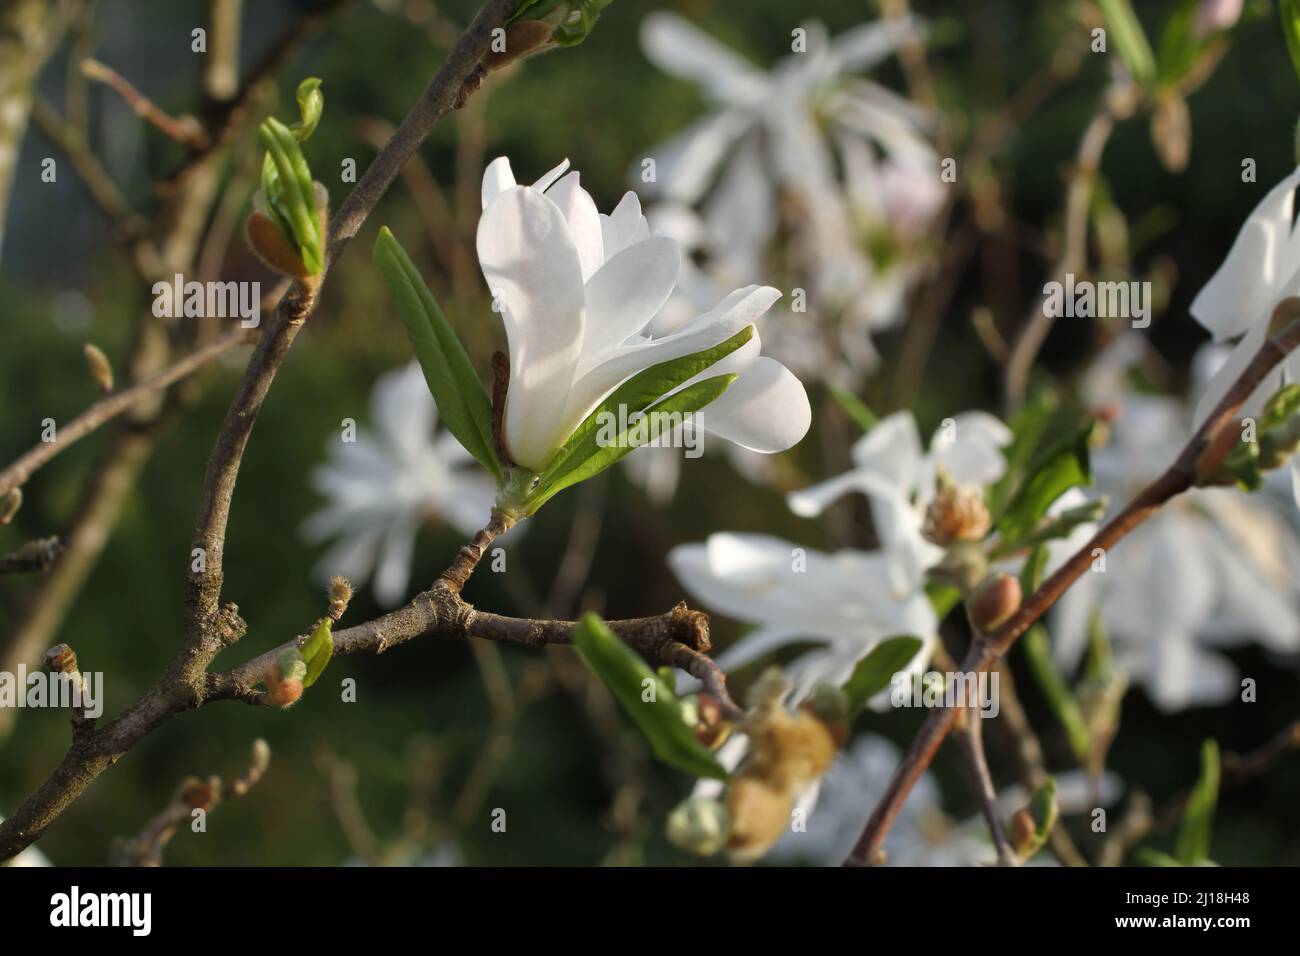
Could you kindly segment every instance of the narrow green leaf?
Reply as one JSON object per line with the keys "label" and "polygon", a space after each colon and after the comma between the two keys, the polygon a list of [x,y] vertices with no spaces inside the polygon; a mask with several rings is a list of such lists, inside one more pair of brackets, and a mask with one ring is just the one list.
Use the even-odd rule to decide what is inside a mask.
{"label": "narrow green leaf", "polygon": [[872,697],[889,686],[895,673],[905,668],[913,659],[924,644],[921,639],[911,636],[900,636],[884,640],[857,663],[850,677],[842,689],[848,698],[849,720],[860,713]]}
{"label": "narrow green leaf", "polygon": [[1134,850],[1134,859],[1139,865],[1149,867],[1178,867],[1182,865],[1174,858],[1160,851],[1145,847]]}
{"label": "narrow green leaf", "polygon": [[1184,865],[1198,865],[1209,860],[1213,821],[1220,781],[1220,757],[1217,743],[1213,738],[1205,740],[1202,747],[1200,774],[1185,806],[1176,843],[1175,858]]}
{"label": "narrow green leaf", "polygon": [[1048,633],[1043,625],[1035,624],[1025,635],[1021,642],[1025,656],[1037,683],[1054,715],[1065,731],[1072,751],[1080,762],[1086,761],[1091,751],[1091,734],[1080,704],[1052,659]]}
{"label": "narrow green leaf", "polygon": [[878,418],[865,403],[850,392],[831,383],[828,387],[832,397],[864,433],[870,431],[878,422]]}
{"label": "narrow green leaf", "polygon": [[[570,459],[566,459],[557,476],[548,478],[549,468],[543,473],[536,489],[527,501],[530,511],[534,511],[563,489],[590,478],[616,463],[639,446],[631,440],[636,437],[628,412],[629,426],[611,441],[602,442],[600,424],[595,425],[588,439],[584,438]],[[676,392],[643,410],[645,416],[669,416],[693,414],[717,399],[736,378],[734,373],[707,378]],[[609,411],[617,417],[617,403],[611,408],[609,403],[617,401],[617,393],[583,423],[582,429],[602,411]],[[650,430],[648,425],[645,431],[648,438]],[[674,361],[688,361],[692,357]]]}
{"label": "narrow green leaf", "polygon": [[925,585],[926,593],[934,610],[937,621],[942,622],[955,607],[961,602],[961,591],[956,587],[931,581]]}
{"label": "narrow green leaf", "polygon": [[996,523],[1004,545],[1015,546],[1029,534],[1055,501],[1070,488],[1091,485],[1091,473],[1089,447],[1094,422],[1090,421],[1048,445],[1026,469],[1027,479],[1023,487],[1013,496]]}
{"label": "narrow green leaf", "polygon": [[319,622],[311,635],[299,651],[306,664],[306,675],[303,680],[304,687],[313,686],[333,656],[332,619],[325,617]]}
{"label": "narrow green leaf", "polygon": [[1199,0],[1179,0],[1178,4],[1166,20],[1157,45],[1157,74],[1161,83],[1165,85],[1174,85],[1190,70],[1205,47],[1205,39],[1197,36],[1195,29]]}
{"label": "narrow green leaf", "polygon": [[1119,53],[1135,82],[1142,86],[1150,85],[1155,73],[1155,59],[1146,35],[1128,0],[1098,0],[1111,36]]}
{"label": "narrow green leaf", "polygon": [[296,99],[301,119],[290,127],[299,142],[305,142],[313,133],[322,115],[324,102],[320,87],[322,82],[320,78],[308,77],[300,83],[296,91]]}
{"label": "narrow green leaf", "polygon": [[707,369],[748,342],[755,332],[751,324],[720,344],[692,354],[653,365],[636,374],[616,389],[590,413],[553,455],[542,470],[537,492],[541,493],[566,477],[568,472],[582,465],[601,449],[598,441],[605,416],[611,416],[620,421],[620,410],[629,419],[633,413],[646,411],[652,403]]}
{"label": "narrow green leaf", "polygon": [[300,251],[304,263],[314,275],[323,269],[323,252],[311,175],[297,139],[292,132],[274,117],[267,117],[258,128],[258,140],[266,150],[262,173],[263,195],[268,205],[277,212],[282,230],[287,225],[286,233]]}
{"label": "narrow green leaf", "polygon": [[1004,451],[1007,467],[1002,478],[991,487],[987,496],[989,508],[994,515],[1000,515],[1022,485],[1026,476],[1025,472],[1059,410],[1060,403],[1055,393],[1048,390],[1040,390],[1007,422],[1014,439]]}
{"label": "narrow green leaf", "polygon": [[1282,29],[1288,51],[1296,73],[1300,78],[1300,0],[1279,0],[1278,6]]}
{"label": "narrow green leaf", "polygon": [[460,443],[493,475],[499,486],[504,482],[501,467],[495,452],[491,402],[465,350],[405,251],[389,230],[384,226],[376,240],[373,257],[386,279],[397,304],[397,308],[443,422]]}
{"label": "narrow green leaf", "polygon": [[726,780],[729,775],[709,750],[700,743],[684,718],[682,706],[671,687],[657,674],[596,615],[588,612],[574,627],[573,642],[583,660],[614,697],[646,738],[656,756],[665,762],[695,776]]}

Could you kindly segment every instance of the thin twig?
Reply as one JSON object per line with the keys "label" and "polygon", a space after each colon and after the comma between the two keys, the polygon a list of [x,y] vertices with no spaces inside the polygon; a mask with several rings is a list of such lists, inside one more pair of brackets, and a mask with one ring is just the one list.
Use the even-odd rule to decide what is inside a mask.
{"label": "thin twig", "polygon": [[[1097,549],[1109,551],[1136,527],[1161,508],[1165,502],[1193,486],[1199,476],[1215,472],[1239,436],[1232,423],[1241,406],[1267,376],[1300,342],[1300,299],[1290,298],[1280,303],[1272,315],[1272,328],[1289,318],[1284,328],[1266,341],[1212,413],[1197,430],[1169,469],[1144,489],[1037,589],[1008,621],[971,650],[961,668],[975,675],[988,670],[1064,593],[1091,566]],[[954,708],[937,708],[927,718],[867,822],[844,865],[867,865],[878,853],[911,788],[928,767],[959,712]]]}
{"label": "thin twig", "polygon": [[0,495],[7,494],[10,489],[23,485],[34,472],[75,443],[147,398],[177,382],[239,346],[251,342],[255,336],[255,330],[235,328],[169,365],[153,375],[102,399],[65,424],[57,426],[55,441],[39,443],[0,472]]}
{"label": "thin twig", "polygon": [[209,144],[208,136],[193,116],[173,117],[164,111],[115,70],[107,65],[92,58],[86,58],[80,62],[81,73],[88,79],[105,84],[118,93],[131,109],[140,117],[153,125],[171,139],[193,150],[202,150]]}

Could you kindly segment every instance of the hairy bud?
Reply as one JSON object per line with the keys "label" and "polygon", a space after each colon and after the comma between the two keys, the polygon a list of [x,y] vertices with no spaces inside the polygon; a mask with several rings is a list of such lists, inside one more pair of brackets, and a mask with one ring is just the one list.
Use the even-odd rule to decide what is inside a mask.
{"label": "hairy bud", "polygon": [[61,643],[46,650],[44,657],[44,665],[48,670],[58,673],[72,673],[78,670],[77,657],[72,648],[66,643]]}
{"label": "hairy bud", "polygon": [[0,499],[0,526],[10,523],[20,508],[23,500],[23,494],[20,488],[15,487]]}

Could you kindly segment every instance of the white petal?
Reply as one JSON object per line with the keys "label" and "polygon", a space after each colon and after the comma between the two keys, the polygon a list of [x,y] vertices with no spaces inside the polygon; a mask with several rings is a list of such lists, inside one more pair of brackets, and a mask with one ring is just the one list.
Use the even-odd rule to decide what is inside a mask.
{"label": "white petal", "polygon": [[585,288],[586,322],[582,357],[577,373],[579,377],[589,370],[589,364],[642,330],[662,307],[673,291],[680,263],[680,254],[676,242],[667,237],[652,237],[627,248],[612,257],[592,275]]}
{"label": "white petal", "polygon": [[569,233],[577,250],[582,269],[582,280],[587,282],[604,261],[603,241],[600,216],[592,197],[579,185],[579,173],[571,172],[564,176],[545,192],[546,197],[556,204],[567,222]]}
{"label": "white petal", "polygon": [[481,195],[482,208],[486,208],[491,201],[507,189],[516,185],[515,180],[508,157],[499,157],[491,162],[485,169],[482,182]]}
{"label": "white petal", "polygon": [[772,287],[748,286],[730,294],[712,310],[689,324],[680,331],[656,340],[621,346],[607,354],[605,359],[574,383],[569,399],[568,421],[579,422],[603,396],[629,376],[651,365],[690,354],[721,343],[748,325],[752,325],[782,294]]}
{"label": "white petal", "polygon": [[721,396],[697,414],[705,431],[748,449],[764,453],[779,452],[791,447],[803,438],[811,425],[811,410],[804,386],[783,364],[769,357],[759,356]]}
{"label": "white petal", "polygon": [[[1238,342],[1226,360],[1221,363],[1218,370],[1206,385],[1196,407],[1194,418],[1194,427],[1199,427],[1224,398],[1230,388],[1249,364],[1267,337],[1267,323],[1258,323]],[[1264,386],[1277,382],[1280,376],[1276,371],[1265,378]],[[1242,416],[1251,414],[1252,409],[1244,405],[1241,411]],[[1256,395],[1263,393],[1263,387],[1256,390]]]}
{"label": "white petal", "polygon": [[1279,285],[1289,277],[1298,263],[1283,260],[1291,245],[1292,216],[1294,191],[1300,180],[1298,167],[1267,195],[1250,215],[1240,231],[1223,263],[1194,299],[1190,309],[1192,315],[1220,341],[1242,333],[1253,324],[1266,321],[1279,296]]}
{"label": "white petal", "polygon": [[394,607],[403,601],[409,583],[416,528],[412,522],[398,518],[385,532],[380,550],[378,563],[374,573],[373,587],[376,600],[382,607]]}
{"label": "white petal", "polygon": [[480,263],[492,295],[499,298],[508,339],[511,369],[505,428],[510,450],[516,461],[526,467],[540,469],[552,449],[567,436],[560,434],[565,400],[571,386],[583,336],[583,279],[579,258],[559,208],[544,195],[526,187],[512,187],[496,198],[483,213],[478,229],[477,242]]}
{"label": "white petal", "polygon": [[863,72],[868,71],[905,43],[920,37],[921,31],[915,17],[909,15],[900,19],[867,22],[840,34],[831,41],[831,54],[839,69],[844,72]]}
{"label": "white petal", "polygon": [[664,12],[653,12],[642,21],[640,37],[642,47],[649,59],[662,70],[675,76],[698,83],[715,98],[729,98],[761,81],[759,72],[751,64],[679,16]]}
{"label": "white petal", "polygon": [[606,261],[628,247],[633,243],[649,236],[649,226],[642,214],[639,199],[634,192],[628,191],[623,197],[609,216],[600,215],[602,230],[603,244]]}
{"label": "white petal", "polygon": [[547,191],[569,168],[570,164],[569,160],[566,158],[532,184],[535,190]]}
{"label": "white petal", "polygon": [[655,162],[655,179],[648,183],[641,179],[641,167],[636,167],[633,172],[634,179],[644,191],[684,204],[693,204],[701,198],[711,182],[718,167],[737,138],[752,125],[752,119],[747,114],[734,110],[722,110],[697,121],[652,150],[651,155]]}

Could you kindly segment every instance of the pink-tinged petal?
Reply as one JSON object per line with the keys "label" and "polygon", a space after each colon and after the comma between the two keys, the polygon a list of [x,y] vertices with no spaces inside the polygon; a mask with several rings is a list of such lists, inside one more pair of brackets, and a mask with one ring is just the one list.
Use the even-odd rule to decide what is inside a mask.
{"label": "pink-tinged petal", "polygon": [[811,410],[804,386],[784,365],[772,358],[759,356],[721,396],[697,414],[705,431],[748,449],[762,453],[774,453],[790,448],[805,436],[811,424]]}
{"label": "pink-tinged petal", "polygon": [[585,288],[586,322],[582,356],[577,373],[580,377],[605,354],[642,330],[663,306],[673,291],[680,263],[680,253],[676,242],[667,237],[654,237],[630,246],[612,257],[592,275]]}
{"label": "pink-tinged petal", "polygon": [[578,172],[570,172],[560,179],[544,193],[558,207],[567,222],[569,234],[578,252],[584,282],[591,278],[604,262],[603,240],[599,213],[593,200],[586,190],[580,187]]}
{"label": "pink-tinged petal", "polygon": [[517,185],[508,157],[499,157],[491,162],[484,171],[481,190],[481,196],[482,208],[486,209],[489,203],[507,189]]}
{"label": "pink-tinged petal", "polygon": [[568,435],[561,433],[564,407],[580,352],[584,326],[583,278],[579,256],[559,207],[540,193],[527,187],[511,187],[492,201],[481,217],[477,235],[478,256],[492,296],[500,303],[509,346],[511,370],[505,429],[510,452],[520,465],[540,469],[552,449]]}
{"label": "pink-tinged petal", "polygon": [[1265,196],[1243,225],[1223,263],[1194,299],[1190,310],[1194,318],[1220,341],[1239,335],[1256,323],[1265,322],[1280,296],[1279,286],[1290,278],[1296,267],[1292,237],[1292,216],[1295,190],[1300,181],[1299,167]]}

